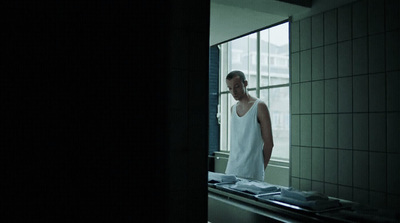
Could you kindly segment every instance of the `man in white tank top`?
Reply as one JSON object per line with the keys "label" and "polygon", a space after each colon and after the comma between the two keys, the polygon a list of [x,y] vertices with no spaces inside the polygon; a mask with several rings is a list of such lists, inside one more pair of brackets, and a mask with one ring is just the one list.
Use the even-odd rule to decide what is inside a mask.
{"label": "man in white tank top", "polygon": [[247,90],[248,83],[242,71],[231,71],[226,78],[226,82],[230,92],[234,98],[238,103],[232,106],[231,111],[232,115],[231,120],[230,154],[225,174],[233,174],[239,177],[255,180],[264,181],[264,171],[267,166],[271,156],[273,145],[273,141],[270,115],[266,104],[259,99],[250,95]]}

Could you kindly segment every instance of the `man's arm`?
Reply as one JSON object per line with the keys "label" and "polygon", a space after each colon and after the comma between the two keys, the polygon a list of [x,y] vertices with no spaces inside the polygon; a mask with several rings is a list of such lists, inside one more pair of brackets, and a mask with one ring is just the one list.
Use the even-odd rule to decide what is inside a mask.
{"label": "man's arm", "polygon": [[261,128],[261,132],[262,138],[264,142],[263,151],[264,165],[264,169],[266,168],[270,159],[272,151],[273,146],[274,146],[272,133],[271,120],[268,108],[264,102],[260,102],[258,105],[258,120]]}

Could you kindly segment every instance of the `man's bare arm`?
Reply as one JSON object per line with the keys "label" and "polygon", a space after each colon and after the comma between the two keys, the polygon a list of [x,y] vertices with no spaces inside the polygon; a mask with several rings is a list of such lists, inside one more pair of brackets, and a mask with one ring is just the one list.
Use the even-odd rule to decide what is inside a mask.
{"label": "man's bare arm", "polygon": [[264,165],[264,169],[266,168],[270,160],[273,146],[274,146],[272,133],[271,120],[268,108],[264,102],[260,102],[258,106],[258,119],[261,129],[262,138],[264,142],[263,151]]}

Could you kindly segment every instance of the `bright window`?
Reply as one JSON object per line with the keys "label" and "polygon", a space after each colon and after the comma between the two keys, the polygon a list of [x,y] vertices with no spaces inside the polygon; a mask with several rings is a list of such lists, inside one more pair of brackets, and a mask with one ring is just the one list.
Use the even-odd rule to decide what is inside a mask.
{"label": "bright window", "polygon": [[249,94],[257,97],[264,101],[268,106],[270,112],[271,118],[274,141],[274,147],[272,155],[272,159],[283,160],[289,160],[289,74],[289,25],[287,22],[228,42],[219,45],[220,49],[220,77],[219,100],[220,146],[220,151],[229,151],[230,125],[230,108],[236,102],[230,94],[227,88],[225,79],[227,74],[233,70],[240,70],[244,72],[249,83],[248,88]]}

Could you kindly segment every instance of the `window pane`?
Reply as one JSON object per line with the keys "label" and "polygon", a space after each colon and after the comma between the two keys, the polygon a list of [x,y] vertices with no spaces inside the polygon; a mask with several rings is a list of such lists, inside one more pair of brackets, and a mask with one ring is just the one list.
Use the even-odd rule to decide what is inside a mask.
{"label": "window pane", "polygon": [[257,55],[257,33],[256,33],[249,35],[249,60],[248,65],[249,63],[248,72],[248,78],[247,76],[248,84],[248,88],[256,88],[257,86],[257,68],[258,64]]}
{"label": "window pane", "polygon": [[289,34],[288,29],[288,22],[280,25],[273,27],[269,29],[269,60],[269,65],[270,85],[286,84],[289,83],[289,46],[288,48],[289,43],[288,34]]}
{"label": "window pane", "polygon": [[280,158],[288,160],[289,158],[289,154],[288,150],[289,146],[289,116],[290,118],[289,111],[289,87],[281,87],[279,88],[275,88],[269,89],[270,97],[269,109],[270,113],[274,142],[274,147],[273,151],[272,156],[276,158]]}
{"label": "window pane", "polygon": [[260,81],[260,85],[261,87],[270,85],[269,84],[269,29],[260,32],[260,70],[261,74]]}
{"label": "window pane", "polygon": [[[229,70],[228,72],[235,70],[239,70],[243,72],[246,76],[248,83],[248,88],[255,88],[257,85],[257,53],[256,55],[257,49],[257,34],[252,34],[247,36],[234,40],[229,43],[230,48],[228,53],[230,54],[230,61],[227,63],[230,64]],[[226,72],[225,76],[228,74]]]}
{"label": "window pane", "polygon": [[226,43],[220,45],[220,73],[221,71],[220,78],[220,91],[225,91],[229,90],[227,88],[225,79],[229,69],[228,66],[228,44]]}

